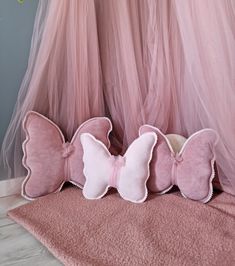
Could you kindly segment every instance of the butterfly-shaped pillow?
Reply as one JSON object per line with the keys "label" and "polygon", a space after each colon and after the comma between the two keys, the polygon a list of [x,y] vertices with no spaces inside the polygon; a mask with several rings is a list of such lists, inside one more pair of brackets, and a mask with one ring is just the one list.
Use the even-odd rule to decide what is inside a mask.
{"label": "butterfly-shaped pillow", "polygon": [[136,139],[129,147],[124,155],[125,156],[115,156],[111,155],[106,146],[100,141],[90,134],[86,133],[81,135],[81,141],[84,152],[83,158],[84,166],[84,173],[86,180],[83,190],[83,195],[88,199],[98,199],[104,196],[110,187],[116,188],[123,199],[136,203],[144,202],[148,193],[146,183],[149,176],[149,166],[152,156],[152,152],[157,140],[157,135],[152,132],[143,135]]}
{"label": "butterfly-shaped pillow", "polygon": [[108,118],[100,117],[90,119],[83,123],[76,131],[71,141],[67,143],[61,131],[56,124],[42,115],[36,112],[30,111],[27,114],[23,122],[23,128],[26,134],[26,139],[23,144],[23,150],[24,154],[23,159],[23,164],[28,171],[28,173],[22,185],[22,195],[28,199],[34,199],[60,190],[65,182],[68,181],[81,188],[82,188],[85,182],[85,178],[83,174],[83,164],[82,160],[83,152],[80,140],[80,135],[87,132],[93,134],[108,147],[110,144],[108,136],[112,128],[111,122]]}
{"label": "butterfly-shaped pillow", "polygon": [[183,144],[177,151],[173,149],[173,135],[169,136],[165,135],[157,128],[147,125],[145,125],[140,128],[139,134],[141,135],[147,132],[155,132],[158,137],[158,141],[154,149],[152,162],[151,163],[151,173],[148,182],[148,187],[151,191],[160,193],[162,194],[170,190],[175,185],[179,186],[182,196],[205,203],[209,201],[213,194],[212,180],[215,175],[214,169],[215,155],[215,149],[218,139],[217,133],[211,129],[204,129],[195,133],[189,138],[184,140],[182,137],[178,140]]}

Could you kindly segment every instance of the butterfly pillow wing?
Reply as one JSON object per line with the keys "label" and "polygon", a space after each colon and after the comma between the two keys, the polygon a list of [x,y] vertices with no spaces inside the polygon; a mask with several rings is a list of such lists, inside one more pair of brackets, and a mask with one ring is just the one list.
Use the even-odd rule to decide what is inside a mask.
{"label": "butterfly pillow wing", "polygon": [[82,188],[84,185],[86,180],[84,175],[83,172],[83,150],[80,138],[83,133],[88,133],[92,134],[95,138],[101,141],[105,146],[109,148],[110,144],[109,139],[109,134],[112,129],[112,125],[109,119],[104,117],[97,117],[88,120],[81,125],[77,130],[74,135],[74,136],[71,141],[71,143],[75,148],[73,154],[70,156],[69,161],[70,179],[71,183],[72,183]]}
{"label": "butterfly pillow wing", "polygon": [[157,136],[154,132],[150,132],[142,135],[134,141],[127,150],[124,156],[125,162],[125,166],[121,168],[118,184],[118,190],[120,195],[126,200],[137,203],[143,202],[146,198],[148,193],[147,190],[146,183],[149,176],[149,166],[152,156],[153,149],[157,141]]}
{"label": "butterfly pillow wing", "polygon": [[100,141],[95,138],[95,137],[88,133],[83,133],[80,138],[83,149],[84,175],[86,179],[83,189],[83,194],[85,198],[90,199],[97,199],[103,197],[107,193],[109,186],[109,178],[112,172],[112,167],[111,156],[106,146]]}
{"label": "butterfly pillow wing", "polygon": [[177,169],[177,184],[183,196],[195,200],[205,203],[209,201],[212,195],[213,189],[212,184],[212,180],[215,174],[214,170],[215,154],[215,147],[218,141],[218,135],[214,130],[210,129],[204,129],[192,135],[184,144],[180,153],[182,160],[180,164]]}
{"label": "butterfly pillow wing", "polygon": [[23,128],[26,134],[26,139],[23,144],[23,150],[24,154],[23,159],[23,164],[28,171],[28,174],[22,185],[22,195],[30,200],[56,191],[60,189],[64,182],[64,159],[62,156],[62,147],[64,142],[64,138],[59,128],[51,121],[42,115],[32,111],[29,111],[26,116],[23,123]]}
{"label": "butterfly pillow wing", "polygon": [[156,146],[154,148],[153,155],[150,167],[150,177],[148,181],[147,185],[150,191],[155,192],[162,194],[166,192],[172,188],[171,172],[173,161],[172,156],[173,150],[167,138],[158,128],[148,125],[142,125],[144,126],[140,127],[139,134],[141,135],[147,132],[152,132],[156,133],[158,138]]}

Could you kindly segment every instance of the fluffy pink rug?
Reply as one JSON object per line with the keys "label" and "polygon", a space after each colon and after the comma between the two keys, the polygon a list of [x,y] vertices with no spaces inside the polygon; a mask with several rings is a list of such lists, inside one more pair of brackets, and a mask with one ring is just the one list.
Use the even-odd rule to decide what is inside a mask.
{"label": "fluffy pink rug", "polygon": [[149,200],[142,204],[129,203],[121,199],[117,193],[110,193],[101,200],[93,201],[84,199],[80,190],[76,188],[66,188],[60,193],[46,196],[35,201],[10,211],[9,216],[24,227],[46,246],[64,265],[119,265],[206,265],[235,265],[235,198],[224,193],[217,196],[207,205],[184,199],[176,193],[169,194],[162,196],[150,196]]}

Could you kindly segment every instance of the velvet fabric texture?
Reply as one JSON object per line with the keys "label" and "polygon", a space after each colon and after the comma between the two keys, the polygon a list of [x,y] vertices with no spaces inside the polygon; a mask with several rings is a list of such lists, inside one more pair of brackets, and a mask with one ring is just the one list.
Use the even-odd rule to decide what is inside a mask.
{"label": "velvet fabric texture", "polygon": [[[139,135],[149,132],[155,132],[158,137],[158,142],[154,149],[152,162],[151,163],[151,174],[148,183],[148,187],[151,191],[160,193],[162,194],[170,190],[175,185],[179,186],[182,196],[205,203],[209,201],[212,195],[213,191],[212,181],[215,176],[214,161],[215,163],[215,147],[218,141],[218,135],[213,129],[205,129],[197,132],[184,142],[184,143],[178,150],[174,150],[168,138],[157,128],[147,125],[145,125],[140,128]],[[171,134],[170,140],[174,139]]]}
{"label": "velvet fabric texture", "polygon": [[88,199],[98,199],[104,196],[110,187],[116,188],[123,199],[136,203],[144,202],[147,197],[148,193],[146,184],[149,177],[149,166],[152,156],[153,149],[157,141],[157,135],[152,132],[145,134],[134,140],[127,150],[124,156],[115,156],[111,155],[106,146],[92,135],[88,133],[81,134],[81,141],[84,153],[83,157],[84,167],[84,173],[86,180],[83,190],[83,195]]}
{"label": "velvet fabric texture", "polygon": [[108,135],[112,128],[111,122],[107,118],[99,117],[91,119],[85,122],[78,128],[73,137],[68,143],[66,141],[60,129],[50,120],[38,113],[34,112],[29,112],[26,116],[23,125],[24,130],[26,134],[26,139],[23,144],[23,149],[24,155],[23,160],[23,164],[28,171],[27,176],[22,185],[22,195],[28,199],[35,199],[35,198],[59,191],[65,182],[68,181],[79,187],[83,187],[85,180],[83,173],[83,164],[82,160],[83,152],[80,140],[80,134],[88,132],[94,134],[96,138],[100,140],[108,147],[110,146]]}
{"label": "velvet fabric texture", "polygon": [[121,199],[117,193],[110,193],[101,200],[95,201],[86,200],[82,195],[82,191],[75,188],[66,188],[60,193],[53,194],[43,197],[9,212],[10,217],[23,226],[48,248],[64,265],[69,266],[108,265],[113,266],[138,265],[169,265],[180,266],[185,265],[202,266],[223,266],[234,265],[235,261],[235,198],[225,193],[216,195],[207,205],[184,199],[177,192],[160,196],[153,194],[148,197],[147,201],[141,204],[133,204]]}

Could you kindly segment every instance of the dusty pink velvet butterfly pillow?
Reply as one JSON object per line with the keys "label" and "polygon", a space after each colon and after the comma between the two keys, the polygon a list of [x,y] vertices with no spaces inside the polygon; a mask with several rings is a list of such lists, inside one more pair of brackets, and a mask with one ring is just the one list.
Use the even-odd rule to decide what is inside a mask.
{"label": "dusty pink velvet butterfly pillow", "polygon": [[70,142],[65,142],[65,139],[60,129],[50,120],[38,113],[31,111],[26,116],[23,123],[23,128],[26,134],[26,139],[23,144],[23,149],[24,155],[23,160],[23,164],[28,171],[28,174],[22,185],[22,195],[28,199],[34,199],[60,190],[65,182],[68,181],[79,187],[83,187],[85,180],[83,173],[83,164],[82,160],[83,152],[80,140],[80,135],[83,133],[90,133],[94,134],[96,138],[103,142],[106,147],[110,146],[108,136],[112,128],[110,120],[102,117],[93,118],[85,122],[78,128]]}
{"label": "dusty pink velvet butterfly pillow", "polygon": [[83,158],[84,166],[84,173],[86,180],[83,190],[83,195],[88,199],[98,199],[104,196],[110,187],[116,188],[123,199],[136,203],[144,202],[148,194],[146,183],[149,176],[149,166],[152,156],[152,152],[157,140],[157,135],[152,132],[143,135],[136,139],[129,147],[124,155],[125,156],[115,156],[111,155],[106,146],[100,141],[90,134],[86,133],[81,135],[81,141],[84,152]]}
{"label": "dusty pink velvet butterfly pillow", "polygon": [[147,132],[155,132],[158,137],[158,141],[154,149],[152,162],[151,163],[151,174],[148,183],[148,188],[153,192],[161,193],[162,194],[170,190],[174,184],[178,186],[183,196],[190,199],[200,201],[204,203],[208,202],[212,196],[213,191],[212,180],[215,175],[214,167],[215,157],[215,152],[214,150],[218,140],[218,135],[213,129],[206,129],[199,131],[194,134],[187,140],[183,137],[178,135],[165,135],[157,128],[147,125],[145,125],[140,128],[140,135],[141,135]]}

